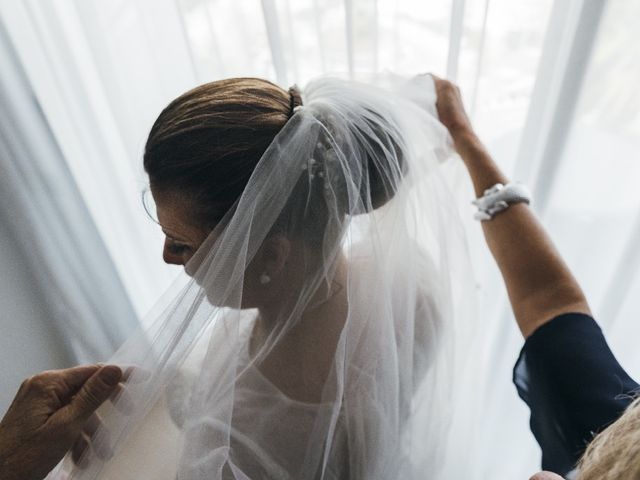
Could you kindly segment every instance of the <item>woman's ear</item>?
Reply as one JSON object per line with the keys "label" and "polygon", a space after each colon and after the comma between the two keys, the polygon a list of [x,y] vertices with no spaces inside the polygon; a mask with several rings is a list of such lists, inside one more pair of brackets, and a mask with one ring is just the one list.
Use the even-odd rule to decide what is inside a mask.
{"label": "woman's ear", "polygon": [[273,278],[277,277],[283,270],[289,258],[291,251],[291,241],[283,235],[277,234],[267,238],[263,244],[261,250],[262,250],[261,255],[262,263],[267,274]]}

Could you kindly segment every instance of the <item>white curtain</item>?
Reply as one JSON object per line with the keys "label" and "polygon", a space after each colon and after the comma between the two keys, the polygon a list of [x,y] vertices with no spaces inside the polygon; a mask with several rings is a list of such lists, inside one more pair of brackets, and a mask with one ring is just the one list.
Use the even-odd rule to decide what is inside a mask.
{"label": "white curtain", "polygon": [[[640,3],[635,0],[321,0],[22,0],[0,0],[0,13],[25,74],[88,211],[106,248],[137,314],[143,314],[169,283],[173,272],[160,263],[161,235],[156,226],[144,217],[139,195],[145,183],[141,165],[142,148],[153,119],[164,105],[186,89],[208,80],[241,75],[269,78],[286,87],[324,73],[345,73],[354,77],[385,70],[406,74],[432,71],[455,79],[461,86],[476,127],[499,163],[511,176],[532,186],[535,196],[534,206],[583,286],[616,354],[631,373],[640,378],[640,357],[635,340],[640,333],[640,252],[640,154],[640,55],[635,48]],[[522,344],[496,269],[488,255],[477,227],[470,231],[482,304],[484,356],[477,361],[479,376],[487,387],[468,401],[481,404],[484,416],[477,419],[483,433],[478,439],[477,478],[527,478],[539,464],[539,451],[528,429],[528,413],[510,383],[512,365]]]}
{"label": "white curtain", "polygon": [[14,239],[27,263],[24,268],[29,270],[38,283],[26,296],[32,296],[34,305],[43,301],[48,308],[48,320],[62,343],[68,362],[73,363],[101,360],[110,356],[137,324],[137,318],[113,265],[58,147],[35,100],[9,42],[2,24],[0,22],[0,62],[2,69],[0,82],[0,224]]}

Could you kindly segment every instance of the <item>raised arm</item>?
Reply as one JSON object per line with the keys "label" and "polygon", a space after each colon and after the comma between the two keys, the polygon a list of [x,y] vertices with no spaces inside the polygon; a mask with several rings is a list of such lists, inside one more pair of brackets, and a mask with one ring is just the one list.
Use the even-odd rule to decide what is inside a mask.
{"label": "raised arm", "polygon": [[[540,326],[560,314],[572,312],[590,314],[588,303],[579,285],[555,248],[546,232],[527,204],[514,204],[505,211],[496,215],[492,220],[482,222],[483,231],[490,250],[498,265],[506,285],[511,305],[521,332],[526,338]],[[477,196],[481,196],[486,189],[498,183],[506,184],[508,180],[495,163],[476,135],[465,112],[458,87],[448,81],[434,77],[438,96],[437,107],[440,120],[448,129],[454,141],[455,147],[467,167]]]}

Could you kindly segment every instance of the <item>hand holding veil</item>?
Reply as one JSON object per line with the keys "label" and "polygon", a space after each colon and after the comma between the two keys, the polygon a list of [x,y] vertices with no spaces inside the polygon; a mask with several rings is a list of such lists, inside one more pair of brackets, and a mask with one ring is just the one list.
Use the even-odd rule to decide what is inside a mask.
{"label": "hand holding veil", "polygon": [[461,330],[470,281],[465,241],[456,206],[442,171],[444,160],[452,154],[448,134],[436,117],[434,84],[427,75],[408,80],[395,79],[380,87],[334,79],[315,79],[302,92],[303,106],[296,109],[261,157],[238,201],[218,222],[186,266],[185,273],[151,313],[152,323],[125,343],[110,362],[135,367],[121,396],[99,411],[102,423],[78,467],[68,459],[57,474],[74,479],[380,479],[439,478],[448,452],[453,389],[459,364],[454,354],[455,334]]}

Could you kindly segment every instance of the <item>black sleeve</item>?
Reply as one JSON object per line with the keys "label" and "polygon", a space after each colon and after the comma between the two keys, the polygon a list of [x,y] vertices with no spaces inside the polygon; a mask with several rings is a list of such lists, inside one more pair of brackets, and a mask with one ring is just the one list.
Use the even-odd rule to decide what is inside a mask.
{"label": "black sleeve", "polygon": [[542,450],[542,468],[563,475],[573,469],[588,443],[595,434],[617,419],[632,400],[631,395],[638,389],[638,385],[621,367],[608,346],[600,328],[590,316],[582,314],[564,314],[539,327],[526,341],[514,368],[513,379],[519,395],[531,409],[530,427]]}

